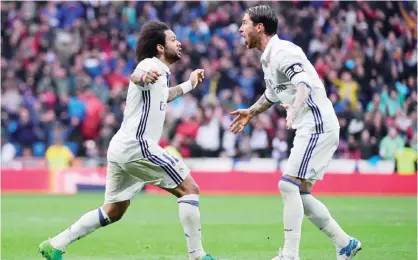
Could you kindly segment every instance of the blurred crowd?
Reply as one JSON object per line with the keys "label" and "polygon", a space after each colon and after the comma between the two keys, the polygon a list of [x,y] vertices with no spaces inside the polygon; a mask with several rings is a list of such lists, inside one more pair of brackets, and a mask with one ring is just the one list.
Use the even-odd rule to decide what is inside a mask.
{"label": "blurred crowd", "polygon": [[[228,112],[252,105],[264,91],[264,79],[259,60],[261,53],[246,49],[238,32],[244,10],[258,2],[112,2],[108,1],[60,2],[25,2],[3,2],[1,6],[1,94],[2,158],[60,155],[64,157],[81,156],[91,158],[105,157],[108,144],[122,121],[129,76],[135,66],[135,46],[139,29],[148,20],[157,19],[168,23],[182,43],[184,54],[181,60],[171,67],[172,75],[170,85],[174,86],[186,80],[193,69],[200,68],[205,69],[205,80],[197,89],[171,103],[168,107],[166,122],[161,145],[174,148],[184,157],[271,157],[281,160],[288,157],[294,133],[285,129],[285,112],[277,105],[256,118],[242,135],[233,135],[227,130],[231,119]],[[341,139],[336,158],[363,159],[378,158],[391,161],[408,151],[417,151],[417,67],[416,2],[332,2],[328,1],[308,2],[293,1],[268,3],[277,11],[279,22],[278,36],[302,47],[324,82],[341,124]]]}

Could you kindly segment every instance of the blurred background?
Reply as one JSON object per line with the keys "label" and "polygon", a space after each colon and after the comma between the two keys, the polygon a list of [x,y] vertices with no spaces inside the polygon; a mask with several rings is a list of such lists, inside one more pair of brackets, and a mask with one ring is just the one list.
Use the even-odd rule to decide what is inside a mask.
{"label": "blurred background", "polygon": [[[246,49],[238,32],[244,10],[261,2],[186,1],[116,2],[101,0],[76,2],[61,1],[47,2],[29,1],[1,2],[1,212],[2,259],[36,259],[36,245],[69,225],[83,213],[101,204],[106,181],[106,153],[109,142],[121,124],[130,75],[136,65],[134,51],[139,30],[145,22],[154,19],[168,23],[181,41],[184,53],[181,60],[172,66],[171,86],[184,82],[193,69],[205,69],[205,80],[198,88],[168,105],[165,126],[160,144],[174,155],[185,160],[201,190],[201,207],[205,249],[221,258],[245,260],[271,259],[283,243],[282,204],[277,185],[292,147],[294,131],[285,129],[285,112],[276,105],[253,120],[242,135],[234,135],[229,132],[230,111],[252,105],[265,90],[264,78],[259,60],[261,52]],[[341,124],[340,144],[323,180],[316,183],[313,191],[330,209],[333,216],[347,232],[363,241],[366,247],[358,258],[370,260],[416,260],[417,238],[417,1],[326,1],[306,2],[294,1],[264,2],[273,7],[279,18],[279,38],[291,41],[302,47],[323,81]],[[182,228],[178,222],[177,201],[173,197],[155,195],[163,191],[147,185],[144,192],[118,224],[100,231],[74,245],[66,255],[72,259],[148,259],[173,260],[184,259],[186,254]],[[335,251],[327,237],[320,234],[314,225],[304,220],[301,259],[335,260]]]}
{"label": "blurred background", "polygon": [[[1,62],[1,154],[2,168],[23,169],[45,167],[56,169],[72,167],[85,168],[105,166],[107,146],[122,122],[129,77],[136,65],[134,51],[139,30],[146,21],[154,19],[168,23],[182,43],[184,54],[181,60],[171,67],[171,87],[186,80],[193,69],[204,68],[206,76],[204,82],[195,90],[169,104],[164,131],[160,144],[179,157],[185,158],[191,167],[230,170],[247,167],[252,161],[253,169],[274,170],[283,169],[292,146],[294,132],[285,129],[285,111],[276,105],[253,120],[242,135],[233,135],[227,130],[231,119],[228,112],[252,105],[265,90],[258,51],[246,50],[238,31],[244,11],[257,2],[122,2],[99,1],[67,2],[1,2],[1,33],[2,37]],[[293,1],[269,3],[278,14],[280,38],[291,41],[302,47],[323,80],[341,125],[341,141],[330,171],[345,169],[350,173],[364,170],[411,175],[416,174],[417,148],[417,21],[416,2],[308,2]],[[216,164],[210,163],[210,158],[215,158]]]}

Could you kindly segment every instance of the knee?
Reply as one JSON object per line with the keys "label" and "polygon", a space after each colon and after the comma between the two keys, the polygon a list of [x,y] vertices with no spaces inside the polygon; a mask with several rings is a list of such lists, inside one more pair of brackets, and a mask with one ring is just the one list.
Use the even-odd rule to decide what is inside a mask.
{"label": "knee", "polygon": [[195,183],[192,185],[191,185],[190,189],[190,193],[188,194],[195,194],[199,195],[200,194],[200,190],[199,186]]}
{"label": "knee", "polygon": [[190,184],[183,187],[181,197],[186,196],[184,195],[189,195],[194,194],[198,195],[200,194],[200,190],[198,185],[195,183],[190,183]]}
{"label": "knee", "polygon": [[281,193],[283,194],[295,192],[299,193],[300,181],[294,178],[291,178],[286,176],[282,176],[278,184],[278,187]]}
{"label": "knee", "polygon": [[103,205],[103,209],[111,221],[113,223],[118,221],[122,218],[126,211],[129,206],[130,202],[129,201],[125,201],[123,202],[108,204]]}

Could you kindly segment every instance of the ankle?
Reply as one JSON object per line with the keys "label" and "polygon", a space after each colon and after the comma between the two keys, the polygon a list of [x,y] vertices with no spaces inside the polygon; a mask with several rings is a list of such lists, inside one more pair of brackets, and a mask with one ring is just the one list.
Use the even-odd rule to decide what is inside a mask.
{"label": "ankle", "polygon": [[206,254],[203,250],[197,250],[190,253],[189,254],[189,259],[192,260],[199,260],[203,259]]}

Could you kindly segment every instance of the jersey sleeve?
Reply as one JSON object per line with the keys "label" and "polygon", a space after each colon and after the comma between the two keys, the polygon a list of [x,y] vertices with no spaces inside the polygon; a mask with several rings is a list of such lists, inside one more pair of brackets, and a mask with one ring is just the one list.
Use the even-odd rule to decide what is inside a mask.
{"label": "jersey sleeve", "polygon": [[276,56],[277,57],[276,62],[277,66],[276,68],[281,72],[286,75],[286,76],[292,84],[296,86],[302,82],[306,84],[310,89],[312,84],[309,76],[305,69],[304,60],[305,58],[298,54],[281,54]]}
{"label": "jersey sleeve", "polygon": [[273,104],[280,101],[273,89],[269,88],[271,87],[266,87],[266,89],[264,93],[264,95],[267,100],[268,101]]}
{"label": "jersey sleeve", "polygon": [[[152,69],[158,69],[157,65],[150,59],[144,59],[144,60],[140,62],[137,66],[134,71],[134,73],[138,72],[142,72],[142,73],[150,71]],[[155,83],[153,84],[147,83],[143,83],[145,84],[139,85],[135,84],[139,89],[145,91],[150,90]]]}

